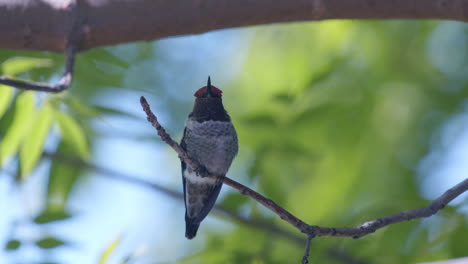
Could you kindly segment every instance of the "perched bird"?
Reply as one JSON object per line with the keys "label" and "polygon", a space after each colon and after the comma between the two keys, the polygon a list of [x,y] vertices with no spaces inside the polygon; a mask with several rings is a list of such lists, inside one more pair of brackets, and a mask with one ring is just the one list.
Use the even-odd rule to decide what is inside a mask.
{"label": "perched bird", "polygon": [[211,85],[210,77],[208,77],[207,85],[199,89],[194,95],[196,97],[193,110],[189,115],[181,142],[181,146],[191,158],[201,164],[209,175],[215,175],[222,178],[218,179],[203,177],[202,173],[198,173],[185,163],[181,161],[184,198],[186,211],[185,215],[186,227],[186,238],[191,239],[195,237],[200,224],[213,207],[222,187],[222,179],[226,174],[232,162],[238,151],[238,141],[236,132],[231,120],[222,103],[222,91]]}

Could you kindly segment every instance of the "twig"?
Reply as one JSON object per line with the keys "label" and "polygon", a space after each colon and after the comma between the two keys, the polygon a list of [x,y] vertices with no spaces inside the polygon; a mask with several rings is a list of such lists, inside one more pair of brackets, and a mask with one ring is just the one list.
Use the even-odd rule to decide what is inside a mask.
{"label": "twig", "polygon": [[28,81],[24,80],[12,79],[4,76],[0,76],[0,84],[3,84],[21,89],[57,93],[64,91],[71,85],[73,78],[75,61],[75,57],[82,44],[84,29],[85,29],[84,24],[85,18],[80,17],[80,12],[82,5],[81,1],[70,3],[70,4],[67,8],[71,11],[70,20],[70,30],[67,35],[65,49],[65,67],[64,72],[60,80],[55,84],[44,83]]}
{"label": "twig", "polygon": [[[309,246],[305,248],[310,250],[310,240],[316,236],[337,236],[358,238],[374,232],[379,229],[388,225],[408,220],[432,216],[447,205],[451,201],[468,189],[468,178],[453,187],[440,196],[425,207],[405,211],[397,213],[364,223],[356,228],[336,228],[313,226],[307,224],[284,209],[269,199],[249,188],[231,179],[224,177],[222,182],[238,190],[241,194],[249,196],[269,209],[303,233],[308,234],[308,240]],[[152,112],[149,105],[142,95],[140,102],[144,110],[147,115],[147,119],[157,131],[159,136],[178,153],[179,158],[195,170],[200,170],[202,166],[190,158],[186,152],[175,142],[159,123],[156,117]],[[214,176],[206,175],[205,176],[213,177]]]}
{"label": "twig", "polygon": [[299,230],[304,233],[309,229],[309,225],[303,222],[303,221],[296,217],[286,210],[278,205],[270,199],[263,196],[257,192],[227,177],[223,177],[223,183],[239,191],[241,194],[249,196],[269,209],[279,216],[282,219],[289,223],[295,227]]}
{"label": "twig", "polygon": [[[160,185],[149,181],[137,176],[124,173],[121,171],[98,165],[88,161],[84,161],[79,158],[60,153],[44,152],[43,156],[78,169],[85,169],[90,170],[104,177],[115,180],[123,181],[143,187],[158,192],[162,193],[172,198],[183,201],[183,194]],[[231,219],[247,226],[255,228],[255,230],[262,230],[270,233],[271,234],[285,238],[298,245],[303,244],[303,238],[300,236],[274,224],[265,220],[259,219],[253,219],[242,216],[232,210],[215,204],[214,211],[229,217]],[[338,252],[332,248],[327,251],[329,257],[338,258],[346,263],[361,264],[366,263],[355,260],[344,252]]]}
{"label": "twig", "polygon": [[[256,200],[302,232],[307,234],[319,236],[343,236],[357,238],[368,234],[387,225],[417,218],[428,217],[436,213],[451,201],[468,189],[468,178],[448,190],[443,194],[432,202],[426,207],[409,210],[397,213],[367,222],[355,228],[333,228],[314,226],[309,225],[293,215],[286,210],[267,198],[255,191],[227,177],[224,177],[224,184],[228,185],[237,190],[243,195],[247,195]],[[167,133],[159,123],[156,117],[152,112],[149,105],[143,95],[139,100],[147,115],[147,119],[157,130],[159,136],[178,153],[180,159],[196,170],[202,166],[191,159],[188,155]]]}
{"label": "twig", "polygon": [[[109,178],[127,182],[157,191],[176,199],[183,200],[183,194],[160,185],[146,180],[136,176],[123,173],[120,171],[98,165],[88,161],[84,161],[76,157],[73,157],[62,154],[48,152],[44,152],[43,156],[51,159],[71,166],[77,168],[84,168],[95,172],[102,176]],[[241,223],[259,229],[287,238],[297,244],[302,244],[303,240],[301,237],[275,225],[269,222],[247,218],[242,216],[231,210],[221,206],[216,205],[213,209]]]}
{"label": "twig", "polygon": [[157,131],[158,134],[164,142],[165,142],[178,153],[180,159],[184,161],[188,165],[197,171],[202,170],[202,166],[196,162],[191,159],[186,152],[182,149],[178,143],[174,141],[161,125],[159,123],[156,116],[152,112],[149,105],[146,100],[142,95],[140,99],[141,106],[142,104],[143,109],[147,115],[147,119]]}
{"label": "twig", "polygon": [[311,226],[311,232],[318,236],[338,236],[358,238],[374,232],[379,229],[391,224],[393,224],[413,219],[429,217],[435,214],[446,206],[451,201],[463,193],[468,190],[468,178],[467,178],[448,190],[430,203],[428,206],[420,208],[403,211],[374,220],[366,222],[355,228],[330,228],[314,226]]}
{"label": "twig", "polygon": [[311,242],[314,237],[314,236],[309,234],[307,237],[305,249],[303,258],[302,259],[302,264],[307,264],[309,263],[308,259],[310,251]]}
{"label": "twig", "polygon": [[[227,177],[223,177],[223,183],[239,191],[241,194],[249,196],[274,212],[286,221],[301,231],[305,231],[308,230],[308,225],[269,199],[249,188]],[[144,97],[142,96],[139,101],[147,115],[147,119],[157,131],[162,140],[174,149],[179,154],[179,158],[195,170],[202,171],[202,166],[190,158],[186,152],[175,142],[159,123],[156,116],[152,112],[149,105]],[[217,176],[203,175],[207,177],[215,177]]]}
{"label": "twig", "polygon": [[61,79],[55,84],[44,83],[13,79],[4,76],[0,76],[0,84],[11,86],[21,89],[28,90],[41,91],[57,93],[62,91],[68,88],[72,82],[74,69],[75,57],[77,49],[76,44],[72,44],[67,48],[66,53],[65,71],[64,72]]}

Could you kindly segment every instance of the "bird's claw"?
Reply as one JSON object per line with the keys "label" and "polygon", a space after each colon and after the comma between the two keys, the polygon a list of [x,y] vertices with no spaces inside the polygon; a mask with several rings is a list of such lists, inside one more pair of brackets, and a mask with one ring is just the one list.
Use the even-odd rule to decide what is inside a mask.
{"label": "bird's claw", "polygon": [[197,176],[204,177],[208,176],[208,172],[206,168],[203,166],[199,166],[195,171],[197,175]]}

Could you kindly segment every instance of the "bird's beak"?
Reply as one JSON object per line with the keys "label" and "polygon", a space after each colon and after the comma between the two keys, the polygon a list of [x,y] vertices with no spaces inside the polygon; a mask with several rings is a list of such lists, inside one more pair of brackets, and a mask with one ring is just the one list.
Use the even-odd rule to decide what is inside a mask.
{"label": "bird's beak", "polygon": [[212,95],[210,94],[212,94],[212,89],[211,91],[212,86],[211,85],[211,81],[210,76],[208,76],[207,85],[207,90],[208,94]]}
{"label": "bird's beak", "polygon": [[207,90],[205,92],[206,96],[209,97],[217,97],[215,92],[212,89],[211,81],[210,76],[208,76],[207,85]]}

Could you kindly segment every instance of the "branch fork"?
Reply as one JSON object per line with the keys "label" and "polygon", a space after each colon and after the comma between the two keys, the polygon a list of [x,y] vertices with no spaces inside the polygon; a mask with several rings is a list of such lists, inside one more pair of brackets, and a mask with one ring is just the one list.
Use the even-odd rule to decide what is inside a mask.
{"label": "branch fork", "polygon": [[2,84],[18,88],[19,89],[27,90],[42,91],[54,93],[58,93],[63,91],[67,89],[71,84],[73,77],[74,65],[75,61],[75,57],[77,49],[74,44],[67,48],[66,55],[66,63],[65,70],[60,80],[55,84],[44,83],[28,81],[24,80],[13,79],[5,76],[0,76],[0,84]]}
{"label": "branch fork", "polygon": [[86,28],[83,19],[76,17],[78,16],[77,12],[78,12],[77,6],[75,6],[72,21],[73,19],[71,30],[66,39],[67,44],[65,50],[65,67],[64,72],[60,80],[54,84],[37,82],[15,79],[4,76],[0,76],[0,84],[2,84],[25,90],[41,91],[54,93],[58,93],[68,89],[72,82],[74,74],[75,57],[80,47],[83,38],[83,34]]}

